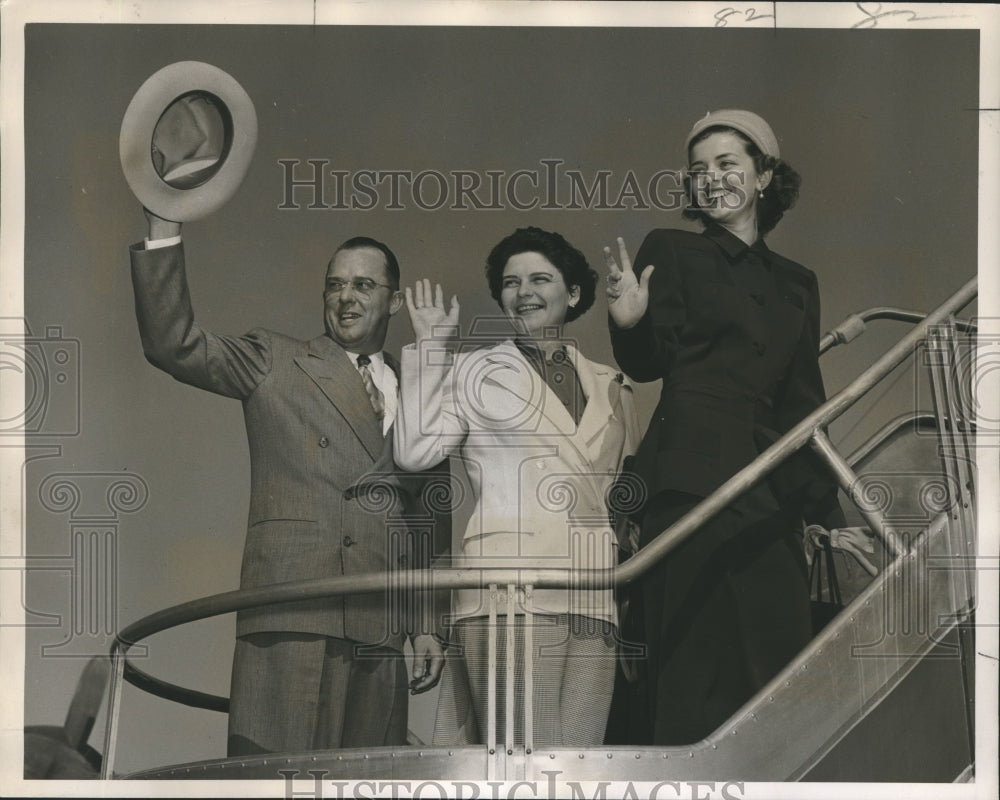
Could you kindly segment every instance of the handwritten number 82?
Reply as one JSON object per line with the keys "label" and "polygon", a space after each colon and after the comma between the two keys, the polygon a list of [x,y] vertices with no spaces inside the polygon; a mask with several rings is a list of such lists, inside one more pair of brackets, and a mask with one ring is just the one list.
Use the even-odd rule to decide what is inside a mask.
{"label": "handwritten number 82", "polygon": [[714,16],[716,20],[715,27],[726,27],[729,23],[729,18],[733,16],[742,14],[745,19],[743,21],[749,22],[774,17],[770,14],[758,14],[755,8],[749,8],[742,12],[732,7],[727,7],[718,11]]}

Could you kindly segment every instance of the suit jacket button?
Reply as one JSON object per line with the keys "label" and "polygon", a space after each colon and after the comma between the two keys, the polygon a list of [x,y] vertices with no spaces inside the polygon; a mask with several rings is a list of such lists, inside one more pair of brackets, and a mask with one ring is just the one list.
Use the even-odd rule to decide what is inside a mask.
{"label": "suit jacket button", "polygon": [[329,439],[325,436],[322,436],[318,441],[319,447],[324,448],[328,447],[329,443]]}
{"label": "suit jacket button", "polygon": [[346,548],[356,543],[350,535],[345,535],[343,538],[343,544]]}
{"label": "suit jacket button", "polygon": [[355,495],[355,490],[352,486],[344,491],[343,496],[346,500],[350,500],[354,499]]}

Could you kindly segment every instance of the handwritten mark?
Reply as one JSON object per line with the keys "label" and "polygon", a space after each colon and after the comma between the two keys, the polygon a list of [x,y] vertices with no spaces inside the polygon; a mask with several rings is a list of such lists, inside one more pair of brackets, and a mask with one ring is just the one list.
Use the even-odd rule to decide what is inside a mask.
{"label": "handwritten mark", "polygon": [[[767,19],[773,19],[775,14],[762,14],[758,13],[756,8],[751,7],[741,11],[732,7],[727,7],[718,11],[714,16],[716,22],[714,27],[727,27],[731,21],[735,23],[752,22]],[[735,15],[736,19],[732,19]]]}
{"label": "handwritten mark", "polygon": [[892,17],[899,18],[906,22],[912,22],[944,19],[959,16],[955,15],[919,16],[915,11],[907,9],[891,9],[886,11],[882,10],[882,3],[872,3],[856,2],[856,7],[864,15],[862,19],[853,25],[852,29],[876,28],[880,20]]}

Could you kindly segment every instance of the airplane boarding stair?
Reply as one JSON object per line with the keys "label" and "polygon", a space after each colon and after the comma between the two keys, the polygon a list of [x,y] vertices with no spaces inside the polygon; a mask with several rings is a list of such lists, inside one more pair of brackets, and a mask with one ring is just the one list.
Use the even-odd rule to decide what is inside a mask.
{"label": "airplane boarding stair", "polygon": [[[219,758],[122,774],[116,770],[116,755],[126,683],[185,705],[226,712],[228,699],[167,683],[129,664],[127,649],[158,631],[251,606],[344,593],[385,591],[383,575],[323,579],[219,594],[162,610],[123,629],[114,645],[102,776],[133,779],[280,778],[280,771],[323,771],[323,780],[393,780],[544,781],[553,770],[574,781],[656,781],[737,778],[742,781],[971,781],[974,763],[973,626],[976,604],[977,550],[972,345],[976,326],[954,316],[977,296],[974,278],[930,315],[881,307],[851,317],[823,339],[822,350],[846,343],[874,319],[894,319],[913,325],[900,341],[842,390],[643,550],[615,570],[578,573],[552,569],[438,569],[432,577],[436,589],[492,585],[493,597],[541,588],[631,583],[712,515],[801,447],[812,447],[838,479],[851,523],[873,531],[833,551],[844,608],[786,668],[707,739],[682,747],[534,747],[531,730],[531,657],[525,658],[524,741],[513,745],[513,706],[506,715],[507,726],[483,745],[446,747],[428,746],[275,754],[251,758]],[[825,434],[826,427],[886,378],[896,367],[912,357],[929,378],[933,409],[918,409],[890,421],[853,454],[842,456]],[[427,574],[411,573],[407,578],[425,586]]]}

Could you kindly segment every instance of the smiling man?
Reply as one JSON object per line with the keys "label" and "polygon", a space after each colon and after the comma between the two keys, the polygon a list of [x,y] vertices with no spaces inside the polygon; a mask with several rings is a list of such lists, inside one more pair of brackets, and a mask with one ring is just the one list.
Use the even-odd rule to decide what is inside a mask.
{"label": "smiling man", "polygon": [[[248,529],[242,564],[241,588],[426,565],[429,551],[407,531],[399,543],[400,520],[415,511],[421,482],[398,474],[393,462],[391,429],[397,407],[397,363],[382,350],[390,320],[402,305],[397,259],[386,245],[366,237],[351,238],[336,250],[327,268],[324,292],[325,333],[305,342],[258,327],[243,336],[221,336],[205,330],[194,319],[186,279],[180,225],[147,212],[149,236],[130,250],[138,327],[147,360],[182,382],[242,401],[251,461],[251,487]],[[429,615],[378,593],[294,602],[238,612],[229,717],[229,756],[405,744],[407,727],[407,677],[402,650],[404,634],[411,636],[414,653],[411,692],[425,691],[436,683],[444,660]],[[394,500],[389,506],[372,498],[385,498],[387,486]]]}

